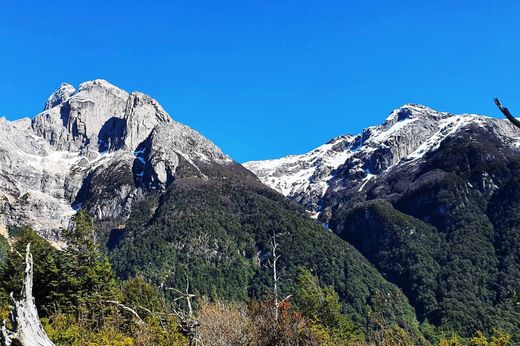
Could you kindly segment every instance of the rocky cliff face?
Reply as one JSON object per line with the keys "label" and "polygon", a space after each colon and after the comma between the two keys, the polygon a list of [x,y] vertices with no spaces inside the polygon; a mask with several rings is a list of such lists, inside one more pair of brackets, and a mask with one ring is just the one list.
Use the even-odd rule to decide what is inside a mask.
{"label": "rocky cliff face", "polygon": [[149,189],[164,189],[173,180],[176,170],[185,164],[197,172],[199,163],[224,165],[233,163],[219,148],[195,131],[173,120],[153,98],[138,92],[129,93],[103,80],[84,82],[76,90],[71,85],[63,83],[48,99],[43,111],[32,119],[23,119],[11,122],[0,118],[0,224],[19,225],[29,224],[44,234],[67,226],[70,217],[76,209],[83,206],[99,219],[116,219],[124,221],[130,211],[132,202],[147,193]]}

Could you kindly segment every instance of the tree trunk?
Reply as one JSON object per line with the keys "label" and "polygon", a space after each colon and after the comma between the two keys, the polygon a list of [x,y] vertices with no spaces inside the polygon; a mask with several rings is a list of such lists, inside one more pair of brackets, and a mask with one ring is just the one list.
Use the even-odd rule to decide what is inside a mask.
{"label": "tree trunk", "polygon": [[2,330],[5,345],[8,346],[20,344],[24,346],[54,346],[54,343],[49,339],[40,322],[34,298],[32,294],[33,280],[33,260],[30,251],[30,242],[27,246],[25,259],[26,263],[24,282],[21,294],[20,300],[15,300],[12,293],[10,296],[13,306],[10,316],[14,331],[8,331],[5,325],[5,320]]}

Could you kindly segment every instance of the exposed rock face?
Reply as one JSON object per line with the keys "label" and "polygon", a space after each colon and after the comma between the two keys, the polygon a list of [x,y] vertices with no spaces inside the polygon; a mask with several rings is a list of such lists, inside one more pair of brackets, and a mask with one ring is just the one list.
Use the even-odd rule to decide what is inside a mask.
{"label": "exposed rock face", "polygon": [[125,147],[131,150],[135,150],[140,143],[144,141],[156,125],[172,121],[170,117],[156,101],[145,94],[134,92],[128,97],[124,118],[126,123],[124,136],[125,140]]}
{"label": "exposed rock face", "polygon": [[0,224],[15,225],[29,224],[41,232],[67,227],[71,215],[80,207],[85,207],[99,219],[125,219],[128,215],[132,202],[144,194],[148,188],[163,189],[173,181],[173,175],[180,164],[179,155],[194,168],[202,161],[218,164],[226,164],[232,162],[219,148],[192,129],[173,121],[155,99],[138,92],[129,93],[103,80],[82,83],[76,91],[70,84],[63,84],[48,98],[43,112],[30,119],[23,119],[11,122],[0,118]]}
{"label": "exposed rock face", "polygon": [[47,110],[66,102],[75,91],[75,88],[71,85],[66,83],[62,83],[62,84],[48,99],[44,108],[44,110]]}
{"label": "exposed rock face", "polygon": [[153,131],[149,137],[149,141],[145,143],[146,147],[135,153],[137,155],[144,150],[146,154],[144,159],[140,157],[139,161],[143,164],[145,170],[143,174],[144,180],[164,184],[171,180],[180,162],[183,161],[194,169],[195,174],[199,176],[204,176],[204,174],[198,167],[197,162],[231,162],[227,156],[217,147],[211,142],[192,129],[177,122],[172,122],[158,126]]}
{"label": "exposed rock face", "polygon": [[114,86],[104,80],[94,80],[96,81],[81,83],[77,91],[65,99],[60,96],[63,92],[61,88],[49,98],[64,101],[47,110],[45,110],[34,118],[32,126],[35,133],[50,141],[51,146],[58,150],[77,151],[81,150],[94,152],[101,147],[103,149],[113,141],[121,137],[122,126],[117,124],[123,121],[129,94],[125,91]]}
{"label": "exposed rock face", "polygon": [[254,172],[264,183],[301,204],[314,216],[327,223],[330,216],[330,209],[339,203],[354,203],[364,199],[371,187],[393,172],[402,172],[407,167],[413,168],[420,163],[425,155],[438,149],[443,141],[466,131],[472,126],[485,127],[491,136],[496,136],[510,147],[517,148],[519,143],[517,130],[507,122],[483,116],[467,114],[459,115],[435,111],[427,107],[413,104],[408,104],[393,111],[382,125],[367,128],[362,133],[355,136],[341,136],[303,155],[295,155],[273,160],[248,162],[243,165]]}

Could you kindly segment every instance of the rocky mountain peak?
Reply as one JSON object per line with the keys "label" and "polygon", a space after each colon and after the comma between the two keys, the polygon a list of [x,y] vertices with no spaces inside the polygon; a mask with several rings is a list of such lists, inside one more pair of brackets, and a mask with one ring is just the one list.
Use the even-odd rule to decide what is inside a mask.
{"label": "rocky mountain peak", "polygon": [[173,120],[154,98],[139,92],[129,93],[106,81],[98,79],[80,84],[77,90],[69,84],[64,83],[49,97],[44,110],[33,118],[14,121],[0,120],[0,224],[19,225],[23,222],[29,222],[38,230],[43,231],[65,227],[75,208],[81,207],[86,208],[99,219],[126,219],[134,200],[151,189],[155,191],[165,189],[174,179],[179,168],[184,176],[205,177],[205,168],[233,163],[217,146],[194,130]]}
{"label": "rocky mountain peak", "polygon": [[437,111],[425,106],[414,104],[405,104],[391,112],[381,125],[368,127],[356,136],[340,136],[319,147],[303,155],[294,155],[272,160],[246,162],[244,165],[258,176],[262,182],[303,205],[316,218],[322,211],[322,202],[327,191],[336,191],[345,190],[362,192],[377,179],[401,164],[413,164],[421,160],[424,155],[437,149],[444,140],[474,125],[488,128],[506,141],[516,143],[513,131],[508,123],[487,117],[469,114],[459,115]]}
{"label": "rocky mountain peak", "polygon": [[45,105],[44,110],[47,110],[66,102],[75,91],[75,88],[71,85],[67,83],[62,83],[49,97]]}
{"label": "rocky mountain peak", "polygon": [[78,92],[87,92],[95,90],[103,92],[115,94],[128,95],[128,93],[122,89],[118,87],[103,79],[94,79],[96,80],[81,82],[78,88]]}
{"label": "rocky mountain peak", "polygon": [[44,111],[34,118],[32,126],[36,133],[49,141],[52,146],[60,150],[97,152],[112,151],[124,147],[133,150],[148,136],[154,127],[160,123],[170,122],[171,118],[164,110],[156,100],[140,92],[129,93],[105,80],[98,79],[81,83],[76,91],[70,84],[64,83],[52,94],[48,101]]}
{"label": "rocky mountain peak", "polygon": [[439,120],[453,115],[446,112],[440,112],[432,109],[432,108],[419,104],[409,103],[393,110],[385,120],[382,126],[391,126],[399,122],[409,119],[434,118],[432,119]]}

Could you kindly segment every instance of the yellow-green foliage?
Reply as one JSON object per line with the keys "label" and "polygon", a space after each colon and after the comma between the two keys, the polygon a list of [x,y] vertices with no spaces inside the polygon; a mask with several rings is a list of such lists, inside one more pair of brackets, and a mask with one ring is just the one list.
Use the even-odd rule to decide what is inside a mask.
{"label": "yellow-green foliage", "polygon": [[462,344],[458,336],[456,335],[452,335],[451,337],[447,338],[442,338],[439,344],[439,346],[462,346]]}
{"label": "yellow-green foliage", "polygon": [[344,342],[353,342],[365,339],[360,327],[353,323],[347,316],[342,313],[342,308],[338,295],[332,286],[320,287],[317,278],[311,274],[308,270],[301,270],[298,279],[298,288],[294,297],[294,302],[299,310],[308,318],[313,322],[313,332],[324,342],[332,344],[341,344]]}
{"label": "yellow-green foliage", "polygon": [[87,325],[80,323],[74,316],[67,314],[57,314],[50,319],[46,318],[41,320],[49,337],[54,341],[57,346],[81,346],[85,345],[92,346],[130,346],[134,345],[133,338],[124,334],[122,331],[117,329],[115,325],[106,324],[98,330],[93,330]]}
{"label": "yellow-green foliage", "polygon": [[54,341],[57,346],[65,345],[78,346],[127,346],[131,345],[142,346],[148,345],[167,346],[186,345],[187,341],[185,337],[180,334],[177,322],[173,316],[160,317],[149,316],[143,321],[146,323],[138,323],[130,316],[126,316],[116,311],[110,316],[103,317],[103,324],[96,328],[92,328],[94,323],[90,320],[83,320],[71,314],[58,313],[48,318],[43,318],[42,323],[49,337]]}
{"label": "yellow-green foliage", "polygon": [[493,334],[489,340],[486,335],[480,331],[477,331],[475,335],[471,340],[471,346],[505,346],[510,344],[511,335],[501,330],[495,328],[493,330]]}

